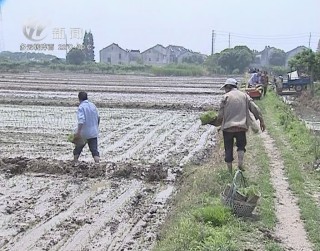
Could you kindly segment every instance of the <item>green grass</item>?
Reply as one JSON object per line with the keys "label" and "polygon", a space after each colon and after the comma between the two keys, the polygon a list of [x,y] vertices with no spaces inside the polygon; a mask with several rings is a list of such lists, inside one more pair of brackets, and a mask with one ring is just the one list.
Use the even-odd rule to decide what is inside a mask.
{"label": "green grass", "polygon": [[[276,218],[274,206],[274,189],[270,181],[270,172],[269,165],[270,161],[264,148],[262,147],[263,145],[262,139],[256,134],[250,134],[249,137],[249,142],[248,142],[246,158],[249,159],[245,162],[252,168],[256,168],[257,172],[251,175],[251,180],[255,180],[262,194],[262,197],[260,201],[259,214],[260,212],[262,226],[268,229],[274,229],[276,222]],[[249,173],[250,173],[250,168],[248,169]]]}
{"label": "green grass", "polygon": [[275,141],[276,145],[280,151],[284,162],[285,170],[289,180],[290,189],[297,196],[302,218],[304,220],[309,239],[314,245],[315,250],[320,250],[320,209],[314,197],[315,194],[319,194],[320,182],[320,174],[313,169],[313,163],[319,156],[319,151],[317,148],[318,140],[309,130],[305,128],[304,124],[296,118],[290,108],[283,103],[274,93],[270,93],[269,97],[260,103],[264,111],[268,127],[268,131]]}
{"label": "green grass", "polygon": [[[226,184],[231,182],[232,176],[227,172],[223,157],[223,144],[220,136],[215,150],[215,155],[209,163],[198,166],[188,166],[180,182],[179,190],[173,203],[173,209],[162,229],[159,239],[154,250],[158,251],[164,250],[258,250],[279,251],[283,249],[277,241],[272,238],[274,229],[277,221],[275,211],[275,191],[270,180],[270,160],[262,142],[262,138],[249,132],[247,150],[245,157],[246,170],[245,175],[250,185],[257,186],[262,195],[256,209],[256,218],[239,218],[229,213],[228,209],[224,208],[220,203],[219,196]],[[266,98],[258,102],[263,111],[267,126],[268,133],[272,136],[283,160],[290,187],[293,193],[297,196],[302,218],[310,240],[316,250],[320,250],[320,210],[314,195],[319,193],[320,175],[311,167],[319,152],[316,146],[320,141],[315,141],[314,135],[307,130],[304,124],[298,120],[287,106],[273,92],[269,92]]]}
{"label": "green grass", "polygon": [[[227,184],[231,182],[232,178],[227,170],[221,154],[216,156],[213,162],[199,166],[189,166],[182,179],[179,191],[174,202],[174,209],[163,226],[159,240],[154,250],[244,250],[247,248],[254,250],[281,250],[280,246],[273,240],[266,237],[261,230],[271,231],[275,224],[276,220],[274,212],[273,201],[274,191],[270,183],[270,176],[268,168],[268,160],[266,154],[261,146],[261,139],[256,135],[250,135],[250,143],[254,142],[248,150],[249,154],[253,156],[259,153],[258,162],[256,158],[248,158],[247,162],[249,166],[255,166],[256,172],[256,176],[246,175],[250,184],[256,184],[262,194],[257,210],[259,216],[255,218],[239,218],[231,214],[229,209],[223,206],[220,201],[220,194]],[[220,152],[223,146],[220,140],[216,150]]]}

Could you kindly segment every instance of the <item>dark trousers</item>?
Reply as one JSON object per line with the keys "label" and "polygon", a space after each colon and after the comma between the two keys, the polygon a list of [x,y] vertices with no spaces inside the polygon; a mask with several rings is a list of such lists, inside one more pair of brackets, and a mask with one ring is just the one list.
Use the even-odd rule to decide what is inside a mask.
{"label": "dark trousers", "polygon": [[265,96],[267,92],[267,86],[264,86],[263,89],[263,96]]}
{"label": "dark trousers", "polygon": [[229,163],[233,161],[234,160],[233,155],[234,138],[236,141],[237,151],[246,151],[245,147],[247,142],[246,139],[246,133],[245,131],[235,132],[229,132],[223,131],[223,135],[225,152],[225,162]]}
{"label": "dark trousers", "polygon": [[[87,144],[88,142],[89,149],[92,154],[93,157],[98,156],[99,156],[98,145],[98,143],[97,138],[90,138],[92,139],[87,139]],[[84,145],[76,145],[73,151],[73,154],[76,155],[80,155],[83,149],[86,144],[82,144]]]}

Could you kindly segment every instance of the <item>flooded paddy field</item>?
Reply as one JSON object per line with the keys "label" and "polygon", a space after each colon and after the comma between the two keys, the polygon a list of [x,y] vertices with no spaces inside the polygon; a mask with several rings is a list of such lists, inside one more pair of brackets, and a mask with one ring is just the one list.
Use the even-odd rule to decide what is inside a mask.
{"label": "flooded paddy field", "polygon": [[[175,180],[186,165],[203,163],[215,148],[216,128],[212,126],[201,126],[199,116],[204,109],[218,107],[222,92],[219,88],[226,78],[158,77],[75,74],[34,74],[8,74],[0,75],[0,157],[0,198],[0,250],[150,250],[157,237],[157,232],[168,211],[170,198],[175,193]],[[101,118],[99,141],[101,160],[99,165],[95,165],[86,146],[80,158],[80,164],[74,167],[71,162],[73,146],[66,138],[76,125],[77,95],[79,91],[87,91],[89,99],[97,105]]]}

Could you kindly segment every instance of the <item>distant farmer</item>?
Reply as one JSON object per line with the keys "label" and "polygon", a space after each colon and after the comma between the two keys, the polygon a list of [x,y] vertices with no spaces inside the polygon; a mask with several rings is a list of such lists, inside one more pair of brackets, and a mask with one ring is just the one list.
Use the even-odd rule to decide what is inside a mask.
{"label": "distant farmer", "polygon": [[255,71],[254,71],[251,76],[248,82],[248,87],[254,87],[258,84],[260,83],[261,73],[258,71],[259,72]]}
{"label": "distant farmer", "polygon": [[281,93],[283,88],[283,76],[281,75],[278,76],[279,80],[279,81],[276,82],[276,89],[277,93]]}
{"label": "distant farmer", "polygon": [[246,138],[246,133],[249,127],[250,122],[249,119],[249,111],[252,112],[256,120],[259,119],[260,123],[260,127],[263,132],[265,130],[265,126],[263,118],[259,108],[247,94],[237,89],[237,81],[232,78],[228,78],[225,83],[221,88],[225,90],[225,94],[224,94],[220,104],[220,107],[217,119],[217,123],[221,126],[221,130],[223,131],[223,135],[225,152],[225,161],[227,165],[229,172],[232,173],[232,163],[234,159],[233,156],[234,139],[235,139],[237,148],[238,158],[238,167],[240,170],[244,170],[243,164],[245,149],[247,143]]}
{"label": "distant farmer", "polygon": [[81,138],[84,140],[82,144],[75,144],[75,148],[73,151],[74,158],[74,162],[77,162],[82,151],[87,142],[89,147],[89,148],[95,162],[99,163],[100,160],[98,148],[98,139],[99,127],[100,119],[98,111],[96,107],[92,102],[88,101],[88,97],[86,92],[79,92],[78,97],[80,104],[78,108],[77,115],[77,123],[78,121],[77,129],[75,133],[75,139],[79,139]]}
{"label": "distant farmer", "polygon": [[266,71],[265,70],[261,76],[261,79],[260,80],[263,87],[263,95],[265,96],[267,92],[267,90],[269,83],[268,72]]}

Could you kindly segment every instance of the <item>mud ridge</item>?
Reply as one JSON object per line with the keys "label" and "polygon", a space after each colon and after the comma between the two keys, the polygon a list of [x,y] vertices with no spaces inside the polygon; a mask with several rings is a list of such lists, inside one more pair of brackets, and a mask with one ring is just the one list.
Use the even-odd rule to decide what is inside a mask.
{"label": "mud ridge", "polygon": [[10,178],[16,175],[27,173],[40,173],[60,175],[66,174],[75,177],[80,177],[95,178],[99,177],[120,178],[134,178],[147,181],[148,182],[160,181],[166,179],[168,175],[168,167],[162,163],[139,164],[125,163],[103,162],[98,164],[87,162],[80,162],[75,165],[72,161],[52,160],[54,159],[40,158],[32,159],[19,156],[21,157],[9,158],[3,158],[0,162],[0,171],[5,173],[6,177]]}

